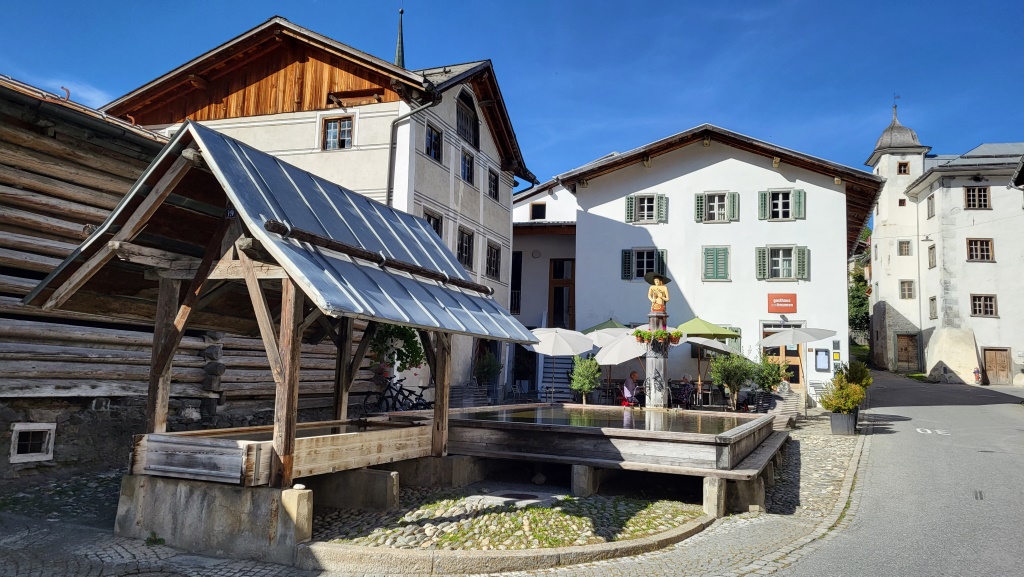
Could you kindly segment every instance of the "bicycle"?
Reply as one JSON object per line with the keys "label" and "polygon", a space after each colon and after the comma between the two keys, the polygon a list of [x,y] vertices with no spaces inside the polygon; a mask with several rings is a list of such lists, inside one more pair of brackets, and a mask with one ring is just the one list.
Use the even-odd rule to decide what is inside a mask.
{"label": "bicycle", "polygon": [[434,403],[426,400],[423,395],[424,391],[433,385],[417,386],[420,390],[415,393],[401,384],[406,378],[388,377],[384,388],[380,393],[372,392],[365,395],[362,404],[364,414],[397,411],[433,409]]}

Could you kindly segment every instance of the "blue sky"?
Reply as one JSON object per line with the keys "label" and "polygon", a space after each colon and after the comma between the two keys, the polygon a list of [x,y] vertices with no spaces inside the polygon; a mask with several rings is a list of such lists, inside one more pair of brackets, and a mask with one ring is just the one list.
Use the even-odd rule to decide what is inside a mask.
{"label": "blue sky", "polygon": [[61,84],[71,89],[73,99],[91,105],[102,105],[276,15],[385,59],[393,60],[398,8],[405,4],[406,66],[412,69],[488,58],[492,59],[528,166],[542,181],[614,150],[623,151],[706,122],[850,166],[861,167],[889,120],[894,93],[900,95],[900,119],[937,153],[962,153],[982,142],[1024,141],[1024,3],[1019,0],[930,1],[724,0],[713,2],[633,2],[377,0],[373,2],[291,0],[287,2],[206,0],[179,0],[175,2],[48,1],[7,3],[0,45],[0,73],[59,92]]}

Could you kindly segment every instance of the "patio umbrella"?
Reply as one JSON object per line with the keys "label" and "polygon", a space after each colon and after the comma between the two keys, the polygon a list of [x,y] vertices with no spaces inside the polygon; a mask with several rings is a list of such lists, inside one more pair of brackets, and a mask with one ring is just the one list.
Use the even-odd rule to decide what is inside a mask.
{"label": "patio umbrella", "polygon": [[[804,328],[793,328],[791,329],[786,329],[768,336],[758,342],[758,346],[765,347],[778,347],[790,345],[799,345],[836,336],[836,331],[826,329]],[[806,410],[807,378],[803,368],[803,353],[798,358],[798,365],[800,369],[800,374],[803,375],[804,385],[802,395],[805,416]]]}
{"label": "patio umbrella", "polygon": [[593,342],[598,347],[602,347],[607,345],[618,338],[632,333],[634,329],[626,327],[620,328],[604,328],[587,333],[585,333]]}
{"label": "patio umbrella", "polygon": [[617,365],[642,356],[646,354],[647,350],[641,343],[637,342],[635,337],[630,333],[626,333],[602,347],[595,357],[599,364],[604,365]]}
{"label": "patio umbrella", "polygon": [[550,356],[558,356],[577,355],[589,352],[594,348],[594,341],[589,337],[579,332],[560,328],[542,328],[531,331],[539,342],[531,347],[534,352]]}
{"label": "patio umbrella", "polygon": [[713,339],[718,338],[739,338],[740,335],[730,330],[708,322],[696,317],[676,327],[678,330],[684,333],[689,337],[691,336],[709,338]]}
{"label": "patio umbrella", "polygon": [[584,334],[588,334],[595,331],[603,329],[614,328],[627,328],[626,326],[611,318],[607,320],[602,322],[588,328],[580,331]]}

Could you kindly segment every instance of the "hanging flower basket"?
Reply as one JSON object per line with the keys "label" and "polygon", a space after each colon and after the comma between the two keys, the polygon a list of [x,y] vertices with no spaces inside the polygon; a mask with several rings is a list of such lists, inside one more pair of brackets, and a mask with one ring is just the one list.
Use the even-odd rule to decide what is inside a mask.
{"label": "hanging flower basket", "polygon": [[641,329],[637,329],[632,333],[638,343],[649,343],[652,339],[652,333],[653,332]]}

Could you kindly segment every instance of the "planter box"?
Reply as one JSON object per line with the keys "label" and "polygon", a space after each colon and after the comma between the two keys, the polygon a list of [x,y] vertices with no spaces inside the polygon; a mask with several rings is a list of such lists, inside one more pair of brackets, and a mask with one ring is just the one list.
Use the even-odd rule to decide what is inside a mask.
{"label": "planter box", "polygon": [[837,413],[830,413],[832,435],[856,435],[857,414],[853,413],[847,414]]}

